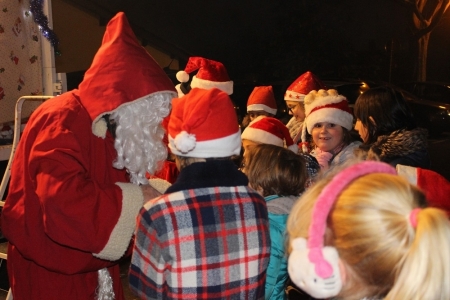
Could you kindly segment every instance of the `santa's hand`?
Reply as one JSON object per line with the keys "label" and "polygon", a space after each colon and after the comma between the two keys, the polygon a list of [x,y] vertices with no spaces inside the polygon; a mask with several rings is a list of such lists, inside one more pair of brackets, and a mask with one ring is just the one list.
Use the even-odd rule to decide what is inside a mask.
{"label": "santa's hand", "polygon": [[142,185],[141,187],[140,185],[144,198],[144,203],[151,199],[155,198],[163,194],[159,192],[157,192],[159,191],[150,185]]}
{"label": "santa's hand", "polygon": [[315,153],[315,157],[319,164],[322,170],[327,170],[329,167],[329,162],[333,156],[333,154],[332,153],[323,151],[317,148],[316,147]]}

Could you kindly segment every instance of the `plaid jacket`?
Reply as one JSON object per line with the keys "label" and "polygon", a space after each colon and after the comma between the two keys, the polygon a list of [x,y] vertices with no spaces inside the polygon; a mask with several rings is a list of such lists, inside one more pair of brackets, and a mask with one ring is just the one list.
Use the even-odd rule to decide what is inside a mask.
{"label": "plaid jacket", "polygon": [[[131,288],[143,299],[263,299],[267,265],[269,260],[270,248],[267,208],[263,198],[247,186],[247,178],[230,162],[214,161],[205,163],[196,163],[183,169],[177,181],[169,190],[170,192],[145,204],[138,217],[133,254],[129,277]],[[217,186],[217,180],[221,180],[225,186]],[[240,185],[231,186],[233,182]]]}

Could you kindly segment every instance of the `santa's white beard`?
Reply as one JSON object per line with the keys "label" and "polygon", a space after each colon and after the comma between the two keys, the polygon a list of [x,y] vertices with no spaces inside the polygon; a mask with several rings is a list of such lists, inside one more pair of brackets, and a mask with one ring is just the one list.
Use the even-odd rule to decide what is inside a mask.
{"label": "santa's white beard", "polygon": [[164,129],[161,125],[162,120],[170,113],[170,103],[173,96],[171,93],[159,93],[161,94],[151,95],[119,108],[111,114],[111,118],[117,123],[116,131],[115,146],[118,156],[112,165],[118,169],[126,168],[130,176],[130,182],[137,184],[148,184],[146,173],[154,174],[161,166],[167,155],[167,149],[162,140],[164,133]]}

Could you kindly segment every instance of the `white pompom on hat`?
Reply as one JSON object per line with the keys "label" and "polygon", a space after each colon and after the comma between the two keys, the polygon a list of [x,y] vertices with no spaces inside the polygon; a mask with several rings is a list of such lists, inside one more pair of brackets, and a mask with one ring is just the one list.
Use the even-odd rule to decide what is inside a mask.
{"label": "white pompom on hat", "polygon": [[172,110],[168,126],[168,133],[169,147],[172,153],[179,156],[202,158],[223,157],[228,157],[240,154],[241,145],[240,130],[234,106],[231,100],[227,94],[220,90],[215,88],[207,90],[198,88],[193,88],[189,93],[181,98],[174,99],[172,103]]}
{"label": "white pompom on hat", "polygon": [[304,99],[305,107],[305,113],[306,117],[303,125],[302,134],[302,142],[306,142],[306,130],[310,135],[315,124],[325,122],[339,125],[348,130],[351,130],[353,126],[353,115],[345,96],[338,94],[337,90],[333,89],[326,90],[322,89],[317,91],[315,90],[311,91]]}
{"label": "white pompom on hat", "polygon": [[179,82],[188,82],[190,78],[189,74],[193,72],[198,70],[197,74],[192,78],[191,84],[191,88],[196,88],[194,87],[205,89],[217,88],[230,95],[233,93],[233,81],[231,81],[225,68],[223,64],[219,62],[201,57],[190,57],[184,71],[177,72],[176,77]]}
{"label": "white pompom on hat", "polygon": [[246,127],[241,136],[241,140],[242,139],[253,141],[262,144],[270,144],[282,147],[286,146],[290,150],[297,154],[298,150],[298,147],[293,141],[286,126],[282,122],[275,118],[271,117],[264,116],[260,116],[255,119]]}
{"label": "white pompom on hat", "polygon": [[310,91],[314,90],[325,89],[325,86],[319,78],[311,72],[307,71],[298,77],[288,88],[285,94],[284,100],[292,101],[303,102],[305,97]]}
{"label": "white pompom on hat", "polygon": [[264,111],[273,115],[276,115],[277,111],[277,106],[272,86],[256,86],[253,90],[248,99],[247,104],[247,112],[254,111]]}

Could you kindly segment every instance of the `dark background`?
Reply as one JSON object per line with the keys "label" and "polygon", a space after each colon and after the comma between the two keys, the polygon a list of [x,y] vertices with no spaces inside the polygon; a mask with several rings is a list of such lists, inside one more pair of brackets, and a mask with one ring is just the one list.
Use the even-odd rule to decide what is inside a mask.
{"label": "dark background", "polygon": [[[231,79],[235,82],[235,92],[232,97],[237,104],[245,103],[255,85],[273,85],[277,98],[281,103],[284,91],[299,75],[309,70],[323,79],[356,79],[380,81],[395,83],[414,80],[417,51],[417,43],[413,36],[414,30],[412,14],[399,0],[247,0],[196,0],[186,1],[164,0],[63,0],[97,17],[101,26],[119,11],[125,12],[136,34],[142,42],[163,51],[179,61],[183,69],[189,56],[201,56],[222,62],[227,69]],[[446,12],[441,22],[432,33],[429,45],[427,79],[433,81],[450,82],[450,11]],[[175,70],[167,69],[168,74],[176,83]]]}

